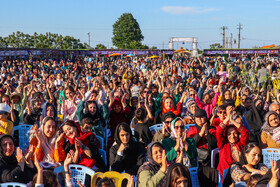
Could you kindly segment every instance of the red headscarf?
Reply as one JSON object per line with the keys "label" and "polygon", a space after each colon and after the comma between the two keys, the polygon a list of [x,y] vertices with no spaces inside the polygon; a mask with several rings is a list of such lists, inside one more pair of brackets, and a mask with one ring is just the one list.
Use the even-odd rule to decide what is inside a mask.
{"label": "red headscarf", "polygon": [[[177,116],[182,113],[178,110],[175,110],[174,101],[172,97],[168,96],[164,98],[162,104],[162,114],[163,114],[170,111],[174,113],[176,117]],[[167,99],[170,98],[171,99],[173,104],[171,109],[166,109],[165,104],[165,100]]]}

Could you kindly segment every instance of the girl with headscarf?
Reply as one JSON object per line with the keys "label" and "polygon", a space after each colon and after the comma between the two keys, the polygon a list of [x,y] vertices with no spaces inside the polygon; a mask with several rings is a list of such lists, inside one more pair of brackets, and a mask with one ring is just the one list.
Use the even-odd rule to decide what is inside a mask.
{"label": "girl with headscarf", "polygon": [[57,131],[56,130],[57,128],[55,119],[52,117],[48,116],[43,119],[42,125],[38,128],[40,129],[35,129],[33,137],[30,142],[29,146],[33,146],[39,162],[41,162],[41,165],[46,168],[51,167],[56,167],[60,166],[60,163],[56,162],[54,159],[55,142],[57,137],[56,133]]}
{"label": "girl with headscarf", "polygon": [[27,113],[25,113],[24,118],[24,123],[27,124],[32,124],[38,123],[39,125],[41,114],[42,116],[42,110],[41,105],[42,107],[42,101],[40,96],[38,95],[40,94],[37,94],[32,98],[31,103],[27,102]]}
{"label": "girl with headscarf", "polygon": [[164,148],[161,143],[157,142],[152,142],[154,143],[149,144],[147,148],[147,157],[148,161],[146,162],[139,168],[137,178],[138,176],[138,186],[141,187],[147,187],[145,186],[154,187],[161,186],[164,180],[166,171],[167,169],[167,161],[165,153]]}
{"label": "girl with headscarf", "polygon": [[[15,156],[15,143],[13,137],[9,135],[1,135],[0,138],[0,183],[11,182],[16,182],[25,183],[25,184],[31,181],[32,181],[33,176],[36,172],[33,165],[33,167],[32,167],[25,162],[25,157],[30,158],[28,155],[23,155],[22,151],[18,146],[17,151]],[[31,165],[32,161],[28,159]],[[28,153],[29,155],[33,153]]]}
{"label": "girl with headscarf", "polygon": [[244,183],[242,184],[246,186],[246,182],[249,180],[251,175],[255,173],[258,173],[262,175],[265,175],[268,170],[267,166],[262,163],[260,163],[261,157],[261,150],[259,146],[257,144],[253,143],[248,143],[243,149],[240,156],[240,160],[241,161],[232,163],[230,167],[230,170],[227,175],[224,181],[223,186],[229,186],[232,182],[235,183]]}
{"label": "girl with headscarf", "polygon": [[280,148],[280,125],[279,116],[276,112],[272,111],[268,111],[265,117],[265,122],[263,126],[262,127],[261,140],[262,144],[262,148]]}
{"label": "girl with headscarf", "polygon": [[[187,130],[183,130],[185,129],[185,125],[184,121],[180,118],[177,117],[177,118],[172,121],[171,126],[171,136],[168,138],[162,140],[162,143],[166,151],[166,155],[168,160],[171,161],[175,161],[175,160],[180,158],[180,156],[183,157],[181,162],[186,166],[189,167],[196,167],[197,165],[197,152],[195,142],[193,138],[187,138]],[[177,153],[180,152],[180,154]]]}
{"label": "girl with headscarf", "polygon": [[[216,134],[217,138],[217,143],[219,150],[219,164],[217,169],[220,173],[222,177],[223,175],[223,171],[230,166],[231,163],[235,162],[240,160],[240,155],[243,148],[248,142],[249,140],[249,134],[248,130],[244,127],[242,119],[239,115],[236,114],[231,116],[228,114],[227,116],[217,128]],[[230,121],[230,125],[226,125],[229,123]]]}
{"label": "girl with headscarf", "polygon": [[251,108],[247,113],[245,116],[245,118],[250,128],[251,133],[250,136],[250,141],[254,141],[260,143],[261,143],[260,136],[260,134],[261,128],[265,120],[265,116],[266,112],[263,108],[264,107],[264,103],[262,99],[261,98],[257,98],[254,102]]}
{"label": "girl with headscarf", "polygon": [[[195,110],[197,109],[197,105],[195,101],[193,99],[189,99],[189,100],[186,104],[186,108],[184,114],[181,114],[184,116],[182,116],[185,123],[186,124],[193,124],[194,122],[194,118]],[[183,109],[184,111],[184,108]]]}
{"label": "girl with headscarf", "polygon": [[110,157],[109,161],[110,161],[111,170],[114,171],[122,172],[124,171],[132,175],[136,175],[138,170],[140,166],[144,163],[145,159],[146,152],[145,148],[143,144],[139,142],[135,142],[132,137],[132,133],[130,128],[128,124],[124,123],[122,123],[117,126],[115,133],[115,141],[114,145],[110,148]]}
{"label": "girl with headscarf", "polygon": [[[103,104],[103,102],[101,106],[102,110],[100,110],[96,102],[97,101],[87,101],[86,103],[82,100],[81,100],[77,107],[76,115],[79,122],[81,125],[82,120],[87,117],[93,120],[94,124],[92,131],[97,135],[103,138],[104,138],[104,132],[105,120],[108,117],[109,113],[107,105]],[[102,101],[100,100],[99,100],[100,102]]]}
{"label": "girl with headscarf", "polygon": [[[63,131],[57,139],[55,144],[55,148],[54,159],[58,162],[64,161],[68,152],[74,152],[74,157],[73,161],[74,163],[86,166],[90,168],[96,167],[102,171],[106,171],[107,169],[104,162],[101,157],[99,150],[99,146],[98,141],[95,136],[92,132],[88,132],[84,133],[81,130],[80,126],[73,121],[69,120],[65,122],[60,127]],[[69,141],[64,141],[66,139]]]}

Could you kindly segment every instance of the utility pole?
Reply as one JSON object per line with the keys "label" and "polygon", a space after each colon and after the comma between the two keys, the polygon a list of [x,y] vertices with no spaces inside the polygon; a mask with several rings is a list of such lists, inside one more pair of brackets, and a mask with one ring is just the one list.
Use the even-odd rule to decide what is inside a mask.
{"label": "utility pole", "polygon": [[232,50],[232,46],[233,42],[232,44],[233,40],[233,34],[231,32],[230,43],[230,47]]}
{"label": "utility pole", "polygon": [[225,36],[225,31],[227,28],[228,27],[224,26],[220,28],[223,30],[222,36],[223,34],[223,48],[225,48],[226,43],[225,39],[226,41]]}
{"label": "utility pole", "polygon": [[237,30],[238,29],[239,30],[238,39],[238,49],[240,49],[240,43],[241,37],[240,32],[242,29],[242,24],[239,23]]}
{"label": "utility pole", "polygon": [[90,31],[88,34],[88,45],[90,49]]}
{"label": "utility pole", "polygon": [[226,48],[229,48],[229,37],[226,37]]}

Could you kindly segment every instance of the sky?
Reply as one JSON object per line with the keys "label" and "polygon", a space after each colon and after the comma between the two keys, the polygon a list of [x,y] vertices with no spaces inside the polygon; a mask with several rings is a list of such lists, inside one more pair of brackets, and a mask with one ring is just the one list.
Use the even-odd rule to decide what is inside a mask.
{"label": "sky", "polygon": [[[88,33],[90,33],[91,42],[91,46],[101,43],[110,48],[113,47],[112,40],[112,26],[123,13],[131,13],[138,22],[142,31],[144,38],[142,43],[151,47],[155,46],[161,49],[168,49],[168,43],[171,37],[198,37],[198,49],[209,49],[209,45],[215,43],[222,43],[222,32],[221,27],[226,26],[226,37],[230,37],[231,32],[233,35],[233,39],[238,40],[238,23],[242,24],[241,37],[241,48],[251,48],[255,46],[271,45],[272,44],[280,45],[280,37],[279,33],[280,27],[279,21],[280,13],[280,0],[197,0],[193,1],[187,0],[142,0],[140,1],[132,0],[43,0],[1,0],[0,5],[1,9],[0,14],[0,36],[5,37],[14,32],[19,31],[30,34],[51,32],[60,34],[64,36],[69,35],[88,43]],[[191,49],[193,44],[178,42],[173,45],[175,49],[182,47]],[[233,44],[233,48],[237,48],[237,44]]]}

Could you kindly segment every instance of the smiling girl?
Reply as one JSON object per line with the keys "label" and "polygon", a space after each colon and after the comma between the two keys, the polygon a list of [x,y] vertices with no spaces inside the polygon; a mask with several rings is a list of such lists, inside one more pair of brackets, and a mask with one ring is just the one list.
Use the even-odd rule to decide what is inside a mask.
{"label": "smiling girl", "polygon": [[67,100],[65,100],[63,96],[61,96],[62,104],[61,110],[61,114],[64,116],[64,120],[69,120],[78,121],[76,114],[77,106],[80,101],[80,100],[76,98],[75,93],[74,87],[70,86],[65,89],[65,93]]}

